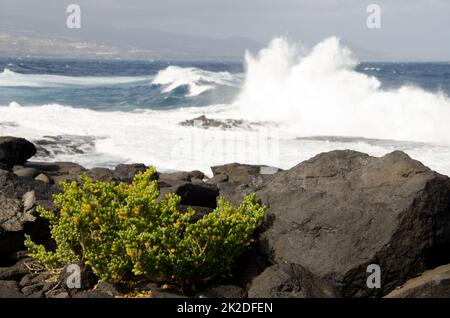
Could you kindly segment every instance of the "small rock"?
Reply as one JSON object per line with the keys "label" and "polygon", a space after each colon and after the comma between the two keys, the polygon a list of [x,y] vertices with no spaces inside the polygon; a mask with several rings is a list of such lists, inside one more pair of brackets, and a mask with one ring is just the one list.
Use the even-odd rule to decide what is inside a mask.
{"label": "small rock", "polygon": [[45,293],[46,298],[69,298],[69,293],[65,290],[61,288],[62,289],[57,289],[51,290]]}
{"label": "small rock", "polygon": [[29,270],[25,264],[29,262],[34,262],[33,260],[29,259],[25,259],[20,261],[14,265],[10,267],[6,267],[0,268],[0,280],[9,280],[20,281],[25,275],[29,274]]}
{"label": "small rock", "polygon": [[36,195],[34,190],[32,191],[26,192],[23,196],[22,200],[23,202],[24,211],[26,212],[31,211],[34,207],[36,203]]}
{"label": "small rock", "polygon": [[187,182],[191,181],[191,177],[189,173],[188,172],[180,171],[182,172],[164,173],[160,173],[159,175],[159,179],[164,181],[165,180],[170,182],[171,181],[187,181]]}
{"label": "small rock", "polygon": [[37,284],[26,286],[21,290],[22,293],[27,296],[38,293],[38,292],[42,292],[44,293],[48,291],[55,286],[55,283],[39,283]]}
{"label": "small rock", "polygon": [[[147,168],[144,164],[120,164],[114,169],[113,173],[114,177],[121,182],[130,183],[136,174],[140,172],[144,172],[148,169]],[[157,175],[155,175],[155,178],[157,178]]]}
{"label": "small rock", "polygon": [[93,181],[110,182],[115,181],[115,179],[113,173],[110,169],[106,168],[94,168],[90,170],[84,174],[93,180]]}
{"label": "small rock", "polygon": [[55,175],[57,176],[52,176],[51,179],[52,182],[57,185],[61,185],[59,184],[63,182],[68,182],[77,181],[78,179],[78,175]]}
{"label": "small rock", "polygon": [[189,174],[192,180],[193,179],[198,179],[203,180],[205,178],[205,174],[203,172],[198,170],[193,170],[195,171],[191,171]]}
{"label": "small rock", "polygon": [[20,177],[35,178],[39,173],[36,169],[32,168],[20,168],[22,169],[14,170],[14,174]]}
{"label": "small rock", "polygon": [[49,177],[43,173],[42,173],[35,177],[35,178],[36,181],[40,181],[44,183],[49,184],[51,183],[51,181]]}

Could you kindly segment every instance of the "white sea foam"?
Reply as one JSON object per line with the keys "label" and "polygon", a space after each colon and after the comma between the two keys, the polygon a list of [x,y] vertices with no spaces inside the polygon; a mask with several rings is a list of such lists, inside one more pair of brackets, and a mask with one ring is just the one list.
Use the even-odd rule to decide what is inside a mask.
{"label": "white sea foam", "polygon": [[42,74],[23,74],[14,72],[6,68],[0,75],[0,87],[58,87],[71,85],[74,86],[85,86],[108,85],[112,85],[130,83],[147,80],[150,82],[151,77],[82,77],[66,76]]}
{"label": "white sea foam", "polygon": [[281,123],[300,136],[316,135],[355,136],[371,138],[403,140],[450,144],[450,99],[442,93],[432,93],[416,87],[406,86],[393,90],[382,90],[378,79],[355,71],[357,64],[350,51],[339,44],[339,40],[333,37],[325,40],[314,47],[309,54],[303,55],[284,39],[276,39],[256,57],[247,54],[246,59],[247,73],[242,92],[235,103],[240,109],[239,116],[254,120],[274,120]]}
{"label": "white sea foam", "polygon": [[162,92],[167,93],[172,91],[181,86],[187,86],[189,90],[189,96],[197,96],[207,91],[215,88],[217,84],[230,86],[235,84],[233,80],[233,76],[227,72],[213,72],[191,67],[168,66],[166,69],[159,71],[153,80],[153,84],[162,86]]}
{"label": "white sea foam", "polygon": [[405,150],[410,155],[442,173],[450,174],[450,148],[417,143],[385,142],[380,143],[357,139],[351,140],[329,139],[296,139],[281,128],[267,127],[257,127],[253,130],[236,130],[204,129],[180,126],[178,122],[205,114],[211,118],[227,118],[229,105],[217,105],[206,107],[195,107],[162,111],[141,110],[134,112],[101,112],[58,105],[22,106],[12,102],[10,106],[0,106],[0,135],[20,136],[35,141],[48,136],[67,136],[66,139],[74,138],[74,142],[78,142],[86,137],[93,137],[94,145],[93,150],[84,154],[61,153],[47,160],[74,161],[87,167],[102,166],[112,166],[119,163],[129,163],[140,162],[150,165],[154,165],[160,170],[188,170],[199,169],[211,175],[209,167],[213,165],[235,162],[276,166],[286,169],[321,152],[339,149],[352,149],[378,156],[397,149]]}
{"label": "white sea foam", "polygon": [[[248,138],[258,137],[258,132],[237,131],[209,130],[180,126],[179,123],[187,118],[194,118],[204,113],[205,108],[187,108],[168,111],[158,111],[142,110],[134,112],[100,112],[86,109],[74,108],[55,104],[38,106],[21,106],[16,103],[0,107],[0,135],[8,135],[19,136],[35,141],[48,136],[94,137],[95,141],[95,148],[93,153],[77,155],[58,154],[53,160],[68,160],[78,162],[88,167],[105,165],[105,163],[140,162],[154,165],[163,170],[178,169],[200,169],[208,172],[210,165],[236,161],[245,162],[256,162],[265,158],[257,158],[256,144],[249,144]],[[208,106],[208,112],[223,111],[224,105]],[[266,138],[262,138],[260,142],[266,142]],[[271,157],[266,153],[267,158]]]}

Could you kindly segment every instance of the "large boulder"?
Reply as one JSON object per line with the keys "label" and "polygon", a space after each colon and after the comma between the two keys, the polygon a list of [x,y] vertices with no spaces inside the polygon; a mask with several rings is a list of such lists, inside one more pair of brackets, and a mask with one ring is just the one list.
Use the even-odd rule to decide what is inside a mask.
{"label": "large boulder", "polygon": [[328,282],[315,276],[299,264],[276,264],[269,267],[253,280],[250,286],[248,293],[249,298],[335,298],[340,297],[339,292]]}
{"label": "large boulder", "polygon": [[407,281],[402,287],[397,289],[385,296],[387,298],[450,298],[450,265],[445,265],[425,272],[420,276]]}
{"label": "large boulder", "polygon": [[[381,296],[437,263],[448,263],[450,242],[450,179],[433,171],[399,151],[377,158],[358,152],[346,150],[320,154],[286,171],[279,172],[257,190],[257,196],[268,206],[265,225],[259,241],[260,250],[278,263],[293,263],[300,264],[317,276],[327,279],[340,288],[345,297]],[[369,264],[378,264],[381,269],[381,288],[368,289],[367,284]]]}
{"label": "large boulder", "polygon": [[11,168],[15,165],[23,165],[30,158],[36,154],[36,147],[30,142],[25,139],[21,138],[11,137],[0,137],[0,162],[8,168]]}

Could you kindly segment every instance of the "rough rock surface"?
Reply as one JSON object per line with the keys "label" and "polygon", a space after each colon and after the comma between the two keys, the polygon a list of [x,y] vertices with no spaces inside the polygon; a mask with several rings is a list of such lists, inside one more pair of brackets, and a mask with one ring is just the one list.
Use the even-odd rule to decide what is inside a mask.
{"label": "rough rock surface", "polygon": [[271,179],[277,172],[282,171],[278,168],[261,165],[253,165],[234,163],[222,165],[210,167],[213,173],[213,178],[207,181],[209,183],[216,184],[220,191],[220,196],[223,196],[237,206],[245,196],[254,192],[265,182]]}
{"label": "rough rock surface", "polygon": [[52,194],[59,192],[57,187],[50,185],[28,178],[21,178],[10,172],[6,171],[0,171],[0,255],[5,255],[14,252],[23,248],[24,233],[30,234],[38,240],[48,235],[49,231],[48,224],[37,216],[34,208],[38,205],[51,209],[54,208],[52,201]]}
{"label": "rough rock surface", "polygon": [[79,176],[87,171],[85,168],[78,164],[69,162],[55,162],[49,163],[33,162],[29,162],[24,166],[28,168],[33,168],[50,178],[52,182],[58,185],[60,182],[69,181],[74,181],[78,180]]}
{"label": "rough rock surface", "polygon": [[253,280],[249,289],[248,294],[249,298],[335,298],[340,296],[336,289],[329,283],[317,277],[301,266],[297,264],[276,264],[269,267]]}
{"label": "rough rock surface", "polygon": [[450,298],[450,265],[443,265],[432,270],[426,271],[420,276],[407,281],[402,287],[393,291],[386,296],[386,298]]}
{"label": "rough rock surface", "polygon": [[113,172],[114,178],[118,181],[128,183],[130,183],[136,174],[140,172],[144,172],[148,169],[147,168],[144,164],[121,164],[117,165]]}
{"label": "rough rock surface", "polygon": [[48,209],[55,209],[52,200],[52,194],[59,192],[56,186],[50,185],[28,178],[21,178],[10,172],[6,171],[0,171],[0,255],[4,256],[23,248],[24,234],[30,234],[37,240],[45,239],[49,234],[49,228],[47,222],[38,217],[36,211],[36,206],[40,205]]}
{"label": "rough rock surface", "polygon": [[21,293],[18,285],[17,282],[13,281],[0,281],[0,298],[24,298],[25,296]]}
{"label": "rough rock surface", "polygon": [[[257,191],[257,196],[268,206],[265,228],[260,240],[261,250],[278,263],[293,263],[300,264],[319,277],[329,279],[340,288],[344,296],[381,296],[423,271],[449,257],[450,237],[450,181],[448,177],[438,174],[398,150],[378,159],[362,153],[347,150],[323,153],[288,170],[278,173]],[[369,264],[379,264],[382,271],[382,289],[368,289],[366,283],[368,275],[366,271]]]}
{"label": "rough rock surface", "polygon": [[106,182],[116,181],[116,177],[115,179],[113,172],[110,169],[106,168],[93,168],[85,173],[85,175],[92,179],[93,181],[97,181]]}

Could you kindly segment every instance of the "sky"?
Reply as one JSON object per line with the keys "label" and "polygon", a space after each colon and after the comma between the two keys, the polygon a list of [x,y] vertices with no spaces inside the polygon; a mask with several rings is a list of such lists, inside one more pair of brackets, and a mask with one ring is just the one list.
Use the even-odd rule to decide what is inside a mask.
{"label": "sky", "polygon": [[[102,43],[151,47],[154,34],[150,31],[160,31],[215,39],[244,38],[248,43],[255,42],[265,45],[275,36],[285,36],[292,40],[310,46],[330,36],[337,36],[361,51],[368,52],[376,59],[431,61],[450,61],[450,0],[444,0],[245,0],[110,0],[0,0],[0,32],[28,32],[45,37],[59,36]],[[81,6],[82,29],[78,30],[68,29],[65,24],[67,16],[66,7],[73,2]],[[381,29],[369,29],[365,23],[369,14],[366,11],[368,5],[374,3],[381,7]],[[223,50],[228,49],[224,41]],[[134,37],[138,33],[145,36]]]}

